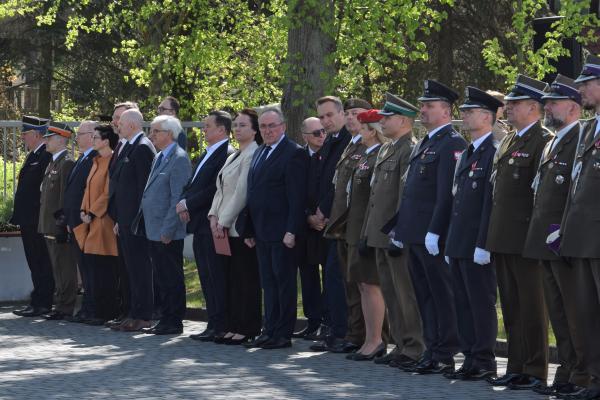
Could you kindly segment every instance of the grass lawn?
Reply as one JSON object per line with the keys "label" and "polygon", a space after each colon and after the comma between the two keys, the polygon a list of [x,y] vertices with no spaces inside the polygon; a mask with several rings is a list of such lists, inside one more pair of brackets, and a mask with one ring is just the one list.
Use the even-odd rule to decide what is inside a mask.
{"label": "grass lawn", "polygon": [[[184,260],[184,271],[186,287],[187,308],[204,308],[205,304],[200,285],[195,262],[192,260]],[[497,304],[498,326],[498,338],[506,339],[506,333],[504,329],[503,320],[500,304]],[[302,299],[300,290],[298,290],[297,314],[299,317],[303,317],[302,304]],[[556,341],[551,328],[549,329],[549,343],[552,345],[556,345]],[[300,283],[298,280],[298,288],[300,288]]]}

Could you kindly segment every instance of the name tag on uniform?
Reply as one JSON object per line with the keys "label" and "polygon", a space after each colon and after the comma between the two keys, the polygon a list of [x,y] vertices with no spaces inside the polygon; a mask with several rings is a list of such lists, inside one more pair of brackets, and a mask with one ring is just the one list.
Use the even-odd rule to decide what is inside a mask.
{"label": "name tag on uniform", "polygon": [[527,153],[515,151],[510,155],[514,158],[527,158],[531,155],[528,153]]}

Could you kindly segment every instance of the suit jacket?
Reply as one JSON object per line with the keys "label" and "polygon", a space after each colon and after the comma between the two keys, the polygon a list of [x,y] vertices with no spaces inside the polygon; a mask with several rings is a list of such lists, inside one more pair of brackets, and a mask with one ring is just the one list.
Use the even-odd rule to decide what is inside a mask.
{"label": "suit jacket", "polygon": [[551,146],[557,138],[549,141],[543,151],[534,185],[535,185],[534,205],[523,254],[525,257],[543,260],[556,260],[560,258],[549,249],[546,243],[550,225],[555,224],[560,225],[568,195],[571,181],[571,175],[581,127],[578,122],[558,143],[551,151]]}
{"label": "suit jacket", "polygon": [[40,197],[40,186],[44,176],[44,173],[53,155],[46,151],[46,146],[43,145],[34,152],[30,152],[27,157],[19,172],[17,188],[15,193],[13,213],[10,222],[15,225],[26,226],[37,226],[39,221]]}
{"label": "suit jacket", "polygon": [[366,214],[361,236],[367,238],[367,243],[370,247],[387,248],[390,241],[388,235],[381,231],[384,226],[395,217],[399,208],[404,186],[403,178],[408,168],[410,155],[414,146],[412,134],[407,134],[397,140],[395,144],[390,142],[383,144],[379,151],[373,174],[374,174],[370,193],[369,204],[366,210]]}
{"label": "suit jacket", "polygon": [[423,139],[415,146],[409,160],[409,166],[403,191],[394,234],[395,239],[405,244],[424,244],[425,236],[429,232],[439,235],[439,245],[445,242],[452,206],[452,185],[456,161],[466,146],[466,140],[448,124],[437,133],[423,145]]}
{"label": "suit jacket", "polygon": [[80,208],[89,172],[92,166],[94,157],[98,154],[95,150],[91,150],[87,155],[76,162],[67,180],[64,196],[64,205],[63,209],[66,217],[67,225],[72,229],[81,223],[80,214]]}
{"label": "suit jacket", "polygon": [[494,252],[508,254],[522,254],[530,221],[533,205],[533,190],[531,186],[535,177],[540,158],[545,145],[553,135],[538,122],[530,128],[520,137],[514,132],[506,136],[500,145],[495,155],[492,176],[493,188],[493,202],[489,225],[486,249]]}
{"label": "suit jacket", "polygon": [[562,222],[562,241],[560,249],[560,254],[567,257],[588,258],[600,258],[600,214],[600,203],[598,199],[598,182],[600,182],[600,135],[593,137],[598,123],[597,119],[586,121],[580,145],[578,146],[573,173],[573,178],[565,211]]}
{"label": "suit jacket", "polygon": [[156,151],[152,144],[144,135],[140,135],[132,144],[125,145],[125,148],[121,152],[110,174],[109,191],[109,213],[112,219],[122,227],[129,227],[137,214],[141,202],[142,196]]}
{"label": "suit jacket", "polygon": [[176,211],[176,206],[180,199],[183,188],[191,176],[191,164],[186,151],[176,144],[167,155],[156,168],[156,164],[159,154],[155,156],[150,174],[142,195],[141,206],[144,218],[146,236],[149,240],[160,241],[162,236],[175,240],[185,239],[186,233],[185,225],[180,219]]}
{"label": "suit jacket", "polygon": [[486,249],[489,219],[492,205],[492,196],[493,188],[490,179],[492,172],[494,155],[496,151],[494,134],[485,139],[469,158],[466,149],[462,154],[455,171],[453,188],[454,196],[452,211],[446,244],[445,255],[452,258],[473,259],[475,247]]}
{"label": "suit jacket", "polygon": [[[309,158],[309,165],[307,175],[307,191],[305,211],[306,217],[315,214],[319,203],[319,198],[321,165],[323,161],[320,150],[315,153],[311,156],[307,144],[305,149]],[[325,262],[327,255],[327,243],[323,236],[323,231],[318,231],[311,228],[306,220],[305,224],[306,234],[306,243],[303,243],[300,251],[302,252],[300,262],[310,265],[317,265]]]}
{"label": "suit jacket", "polygon": [[329,135],[326,139],[322,147],[319,152],[322,159],[320,167],[319,192],[319,197],[318,206],[327,219],[330,217],[335,194],[333,179],[337,165],[345,148],[351,140],[351,135],[344,126],[336,137]]}
{"label": "suit jacket", "polygon": [[371,190],[370,184],[380,146],[367,154],[364,154],[358,163],[351,180],[350,190],[348,194],[349,200],[349,210],[347,219],[345,240],[350,245],[358,245],[361,235],[362,228],[369,203],[369,198]]}
{"label": "suit jacket", "polygon": [[74,228],[74,235],[82,251],[87,254],[91,254],[109,256],[118,256],[117,240],[113,230],[114,222],[108,214],[109,188],[109,169],[110,157],[102,157],[98,155],[92,159],[92,166],[88,175],[80,209],[89,214],[93,214],[93,218],[90,224],[80,224]]}
{"label": "suit jacket", "polygon": [[247,196],[248,214],[252,226],[245,225],[252,230],[244,232],[243,236],[248,237],[252,235],[258,240],[273,242],[281,242],[286,232],[298,235],[302,234],[305,224],[306,175],[309,163],[307,152],[297,144],[284,137],[257,171],[256,164],[264,149],[265,145],[261,145],[254,154],[248,178],[248,192]]}
{"label": "suit jacket", "polygon": [[359,140],[355,143],[349,142],[337,163],[335,173],[332,181],[334,188],[334,198],[330,215],[330,222],[326,228],[324,236],[331,239],[342,239],[345,235],[345,223],[347,216],[348,206],[346,188],[355,168],[367,148]]}
{"label": "suit jacket", "polygon": [[74,162],[68,150],[64,150],[55,161],[50,161],[46,169],[41,186],[40,208],[38,232],[49,235],[58,236],[63,235],[65,240],[67,231],[65,215],[63,211],[64,203],[64,194],[68,177],[74,165]]}
{"label": "suit jacket", "polygon": [[220,224],[224,227],[229,228],[229,236],[234,237],[240,236],[235,227],[238,216],[246,206],[248,175],[253,157],[255,152],[258,147],[257,143],[253,141],[243,151],[237,150],[227,158],[224,165],[219,172],[216,181],[216,190],[208,216],[216,216]]}
{"label": "suit jacket", "polygon": [[[229,144],[229,142],[225,142],[218,147],[210,156],[199,171],[195,178],[193,176],[196,170],[196,166],[192,170],[192,176],[184,187],[182,192],[181,199],[186,199],[186,204],[191,219],[188,223],[186,228],[188,233],[201,234],[211,234],[210,225],[207,215],[211,207],[216,190],[216,179],[228,156],[233,153],[234,149]],[[204,158],[206,153],[205,152],[198,163]]]}

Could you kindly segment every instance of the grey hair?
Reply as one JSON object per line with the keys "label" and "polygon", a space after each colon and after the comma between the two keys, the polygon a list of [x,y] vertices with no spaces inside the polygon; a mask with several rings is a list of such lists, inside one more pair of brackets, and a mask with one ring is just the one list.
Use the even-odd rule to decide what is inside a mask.
{"label": "grey hair", "polygon": [[166,115],[162,115],[154,118],[150,125],[159,124],[161,128],[168,131],[171,131],[173,139],[177,140],[179,134],[183,129],[179,119],[173,116]]}
{"label": "grey hair", "polygon": [[279,118],[282,123],[286,122],[285,121],[285,118],[280,108],[276,107],[268,107],[264,109],[261,111],[259,118],[263,116],[265,114],[271,112],[276,114]]}

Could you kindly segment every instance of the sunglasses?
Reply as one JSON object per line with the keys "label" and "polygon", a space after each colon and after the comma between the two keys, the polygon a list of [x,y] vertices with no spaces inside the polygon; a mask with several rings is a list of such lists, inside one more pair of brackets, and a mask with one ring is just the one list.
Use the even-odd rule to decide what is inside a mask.
{"label": "sunglasses", "polygon": [[322,129],[318,129],[311,132],[302,132],[304,133],[302,134],[311,135],[315,137],[320,137],[321,135],[325,135],[326,133],[325,129],[321,128]]}

